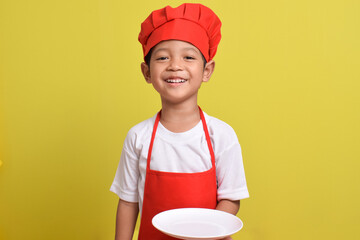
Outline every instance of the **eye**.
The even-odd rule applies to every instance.
[[[191,56],[186,56],[185,59],[188,60],[195,60],[195,58]]]
[[[168,58],[169,57],[162,56],[161,57],[157,57],[156,60],[161,61],[167,60]]]

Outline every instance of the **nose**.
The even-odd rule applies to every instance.
[[[169,64],[167,69],[169,70],[167,71],[179,71],[183,70],[183,65],[182,67],[181,59],[177,58],[172,58],[171,60],[170,58]]]

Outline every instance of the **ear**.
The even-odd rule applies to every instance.
[[[206,82],[208,82],[210,80],[211,76],[214,71],[215,65],[215,61],[213,60],[211,60],[205,64],[203,75],[203,80],[201,81]]]
[[[141,70],[144,77],[147,83],[151,83],[150,70],[149,66],[144,62],[142,62],[141,65]]]

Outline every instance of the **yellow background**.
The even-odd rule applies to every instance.
[[[160,109],[160,101],[156,92],[143,79],[140,72],[141,47],[137,40],[140,24],[152,10],[168,5],[179,6],[180,1],[65,0],[54,1],[42,0],[20,1],[1,0],[0,5],[0,137],[0,240],[44,240],[113,239],[117,196],[109,191],[116,169],[125,135],[131,126],[154,115]],[[211,81],[202,86],[199,103],[206,112],[229,123],[237,132],[242,148],[250,198],[242,201],[239,217],[244,221],[244,228],[233,238],[245,240],[359,239],[360,199],[360,93],[360,2],[356,0],[221,0],[199,1],[213,9],[223,21],[223,36],[216,58],[216,70]]]

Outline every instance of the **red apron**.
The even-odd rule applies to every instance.
[[[150,167],[151,154],[157,128],[160,118],[161,110],[157,115],[154,126],[148,153],[147,164],[142,213],[139,236],[138,240],[165,240],[176,239],[162,233],[152,226],[152,218],[157,214],[163,211],[172,209],[193,207],[215,209],[217,204],[217,190],[216,177],[215,158],[209,135],[208,130],[202,110],[199,108],[201,118],[211,158],[212,168],[204,172],[190,173],[182,173],[166,172],[151,170]]]

